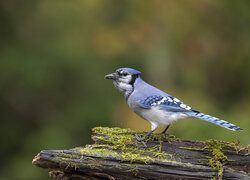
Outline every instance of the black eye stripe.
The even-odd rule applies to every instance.
[[[117,73],[121,76],[128,76],[126,75],[130,74],[125,71],[118,71]]]

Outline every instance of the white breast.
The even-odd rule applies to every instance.
[[[153,107],[150,109],[142,109],[138,112],[136,112],[137,114],[146,120],[158,126],[161,126],[168,125],[180,119],[182,119],[188,117],[186,114],[174,112],[167,111],[163,110],[158,107]]]

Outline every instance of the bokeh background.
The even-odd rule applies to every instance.
[[[31,180],[49,179],[47,171],[34,167],[31,163],[32,159],[40,150],[49,149],[62,149],[83,146],[87,143],[91,143],[91,128],[98,126],[120,127],[149,132],[150,124],[136,116],[128,107],[122,95],[113,86],[112,82],[104,79],[104,75],[112,72],[121,67],[131,67],[141,71],[143,79],[159,88],[180,99],[194,108],[229,121],[243,128],[243,132],[233,132],[209,123],[194,119],[181,120],[170,127],[168,132],[180,138],[203,140],[215,138],[221,140],[233,141],[240,140],[243,145],[249,144],[250,110],[250,4],[248,0],[236,1],[218,1],[202,0],[171,1],[157,0],[153,1],[82,0],[22,0],[2,0],[0,5],[0,128],[1,149],[0,179]]]

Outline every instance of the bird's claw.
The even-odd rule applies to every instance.
[[[146,143],[144,142],[145,136],[141,136],[143,137],[137,135],[136,133],[135,135],[135,139],[136,137],[137,141],[139,141],[145,146],[143,147],[147,147]]]
[[[135,133],[135,137],[138,141],[142,141],[146,138],[143,136],[139,136],[136,134]]]

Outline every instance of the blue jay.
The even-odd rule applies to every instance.
[[[202,113],[196,110],[185,104],[178,99],[150,85],[141,79],[140,76],[141,72],[131,68],[120,68],[115,71],[115,73],[109,74],[105,76],[105,79],[109,79],[113,80],[113,84],[119,91],[124,93],[127,102],[130,108],[138,115],[151,123],[151,131],[142,137],[135,135],[136,139],[143,142],[144,146],[145,144],[143,140],[154,131],[157,127],[162,126],[166,126],[165,130],[161,133],[165,133],[171,124],[172,123],[180,119],[191,117],[197,118],[220,126],[234,131],[239,131],[243,130],[239,127],[226,121]]]

